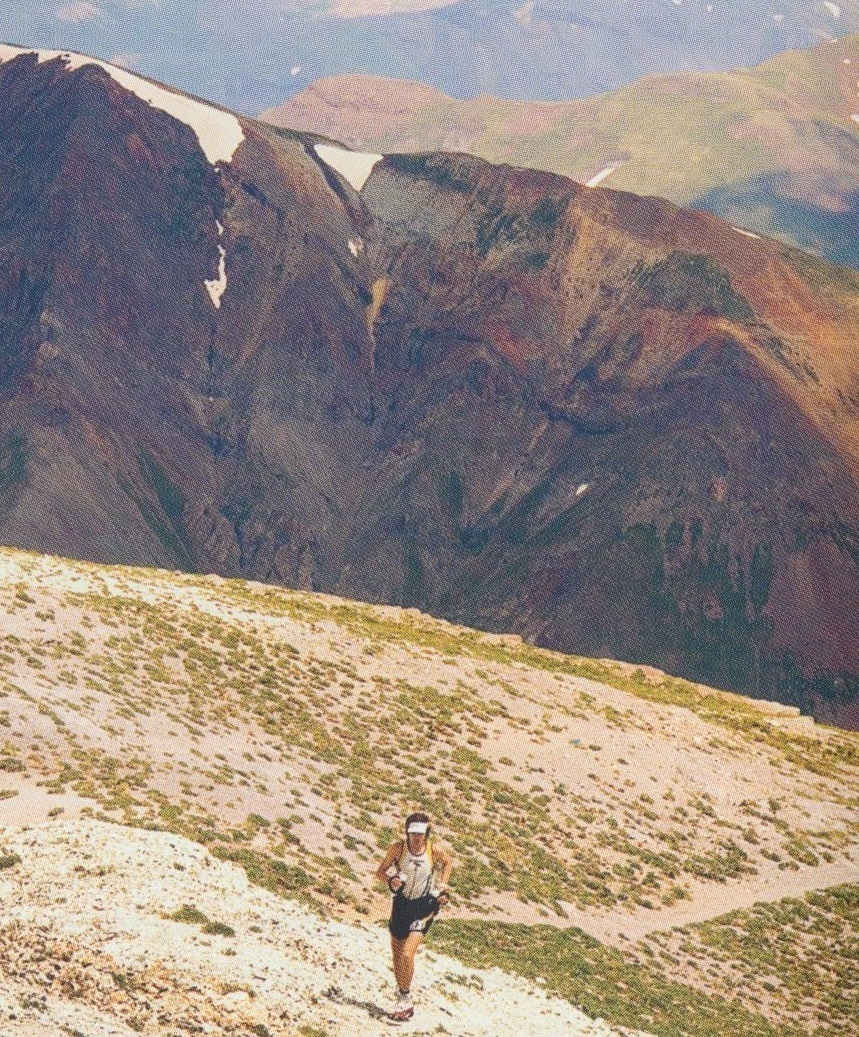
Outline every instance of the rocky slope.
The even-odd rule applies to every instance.
[[[859,749],[855,735],[822,727],[792,712],[628,667],[539,651],[515,638],[480,634],[416,613],[237,581],[66,561],[0,550],[0,896],[0,1029],[12,1037],[66,1033],[170,1035],[193,1026],[213,1034],[374,1034],[391,990],[383,928],[388,900],[370,875],[408,810],[424,806],[455,856],[454,897],[419,960],[417,1032],[601,1035],[642,1030],[660,1037],[797,1037],[804,1032],[850,1032],[857,1022],[848,969],[857,933]],[[776,951],[783,997],[768,999],[766,970],[750,981],[749,946]],[[780,936],[760,916],[791,922]]]
[[[657,200],[582,187],[552,174],[498,167],[463,156],[356,156],[201,105],[83,60],[6,50],[0,69],[0,258],[0,387],[0,534],[6,543],[93,559],[219,571],[428,610],[565,649],[614,656],[794,703],[849,724],[857,685],[859,407],[855,348],[859,275]]]
[[[350,925],[321,918],[300,905],[250,885],[241,867],[215,859],[202,847],[182,837],[83,819],[74,822],[56,821],[3,832],[4,846],[21,859],[0,877],[5,912],[0,938],[0,1024],[6,1037],[64,1037],[71,1033],[90,1033],[105,1037],[175,1033],[295,1035],[300,1034],[363,1037],[391,1032],[383,1016],[394,1000],[387,933],[379,927]],[[564,1001],[546,995],[538,986],[496,970],[471,969],[445,955],[426,953],[421,955],[415,1024],[405,1027],[410,1033],[455,1033],[464,1037],[516,1037],[524,1032],[556,1037],[615,1037],[632,1032],[594,1020]]]
[[[586,100],[554,104],[507,101],[485,95],[469,100],[457,100],[419,83],[373,77],[341,76],[315,82],[284,104],[260,116],[272,124],[321,133],[369,151],[457,151],[478,155],[491,161],[553,171],[584,183],[594,181],[640,194],[662,196],[678,204],[712,212],[757,233],[776,236],[836,262],[859,268],[859,102],[856,95],[856,71],[859,67],[859,36],[848,36],[808,51],[783,53],[756,68],[719,74],[691,73],[650,77],[629,86]]]

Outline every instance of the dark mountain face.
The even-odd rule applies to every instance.
[[[609,91],[650,73],[686,70],[714,70],[754,64],[784,49],[803,48],[859,30],[859,0],[842,0],[837,4],[788,0],[775,5],[769,0],[682,0],[470,0],[449,3],[420,0],[323,0],[309,4],[279,0],[225,0],[89,3],[46,4],[43,0],[17,0],[4,15],[4,35],[42,47],[72,48],[110,60],[116,56],[155,77],[252,115],[281,102],[316,78],[345,73],[364,73],[420,80],[461,98],[486,94],[534,100],[561,100]]]
[[[360,192],[320,156],[311,137],[243,121],[244,138],[229,161],[210,164],[193,129],[123,88],[101,68],[21,55],[0,63],[0,535],[5,543],[91,559],[220,572],[421,608],[483,627],[515,630],[553,647],[644,662],[716,684],[802,704],[828,719],[850,718],[859,678],[859,450],[857,330],[859,276],[662,201],[584,188],[556,175],[501,167],[461,156],[389,156],[376,163]]]

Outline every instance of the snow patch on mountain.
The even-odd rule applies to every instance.
[[[226,289],[227,284],[226,263],[226,251],[219,243],[218,247],[220,255],[218,277],[204,282],[206,288],[212,300],[213,304],[216,308],[220,308],[222,297]],[[223,236],[224,228],[220,222],[216,221],[219,238]]]
[[[73,2],[64,5],[57,9],[54,16],[60,21],[74,23],[79,23],[102,17],[102,11],[90,2]]]
[[[535,4],[534,0],[528,0],[520,7],[516,8],[511,11],[512,16],[524,26],[529,27],[532,23]]]
[[[220,244],[218,247],[220,255],[218,277],[215,279],[205,281],[205,286],[212,300],[213,304],[216,308],[220,308],[222,298],[227,286],[226,261],[226,251]]]
[[[28,49],[0,44],[0,64],[26,54],[36,53],[39,63],[59,59],[64,61],[69,72],[88,65],[97,65],[107,72],[118,84],[147,103],[189,126],[197,135],[201,148],[211,164],[231,162],[237,148],[244,139],[244,133],[237,117],[231,113],[214,107],[146,80],[123,68],[71,51]]]
[[[328,165],[345,178],[356,191],[361,191],[373,168],[384,156],[380,154],[352,151],[330,145],[318,144],[313,146],[317,155]]]
[[[616,162],[607,166],[586,182],[584,186],[591,187],[596,187],[614,173],[623,164],[620,162]]]

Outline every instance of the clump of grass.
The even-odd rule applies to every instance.
[[[165,916],[167,919],[193,925],[199,925],[202,932],[208,935],[219,935],[233,938],[236,934],[234,929],[225,923],[211,920],[206,915],[193,905],[183,905],[181,908]]]
[[[242,865],[253,883],[274,892],[289,895],[305,889],[312,884],[313,878],[300,867],[289,865],[278,859],[270,857],[262,852],[245,848],[237,848],[225,845],[214,845],[210,851],[218,858]]]
[[[242,992],[248,995],[249,999],[255,999],[257,995],[255,990],[246,984],[228,981],[218,983],[217,988],[219,993],[223,996],[233,993]]]
[[[166,916],[170,920],[190,924],[206,925],[211,923],[208,916],[192,905],[183,905],[180,909]]]
[[[21,859],[19,855],[13,852],[13,853],[0,855],[0,870],[3,870],[11,868],[21,863]]]
[[[236,933],[235,929],[225,923],[214,921],[210,921],[202,926],[202,932],[208,935],[218,935],[228,937],[234,937]]]

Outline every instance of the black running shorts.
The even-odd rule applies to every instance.
[[[428,933],[433,921],[431,917],[438,909],[438,898],[428,894],[411,900],[399,895],[394,895],[389,926],[389,931],[395,939],[403,940],[413,932]]]

